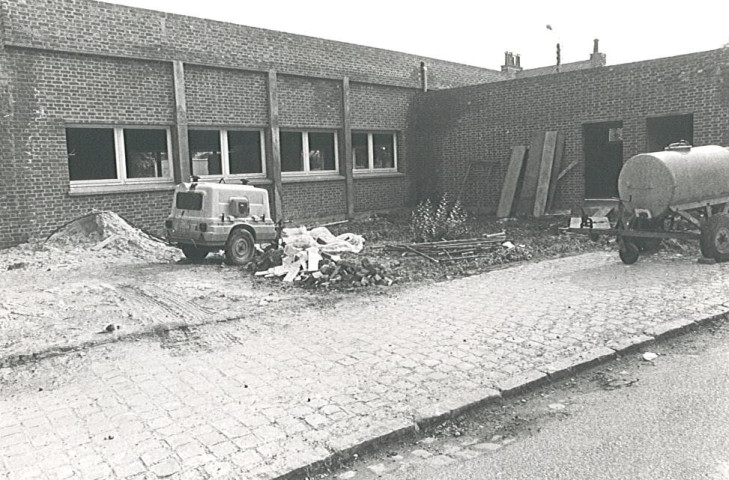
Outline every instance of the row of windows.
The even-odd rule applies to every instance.
[[[171,137],[170,130],[166,128],[95,128],[79,127],[66,129],[66,136],[70,178],[71,182],[116,183],[146,183],[172,178]],[[191,173],[201,177],[217,177],[244,176],[248,178],[266,177],[264,137],[263,130],[205,129],[189,129],[188,134]],[[299,175],[337,173],[339,169],[337,132],[281,131],[279,136],[282,175]],[[397,138],[395,133],[377,133],[353,132],[352,137],[352,151],[355,172],[397,171]]]

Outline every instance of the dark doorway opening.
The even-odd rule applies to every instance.
[[[686,114],[684,115],[678,115],[650,118],[647,119],[648,149],[649,152],[661,151],[670,144],[684,140],[693,146],[693,114]]]
[[[623,162],[622,121],[614,121],[589,124],[583,125],[583,144],[585,159],[585,198],[601,199],[618,197],[617,181]]]

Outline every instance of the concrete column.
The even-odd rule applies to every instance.
[[[174,162],[173,169],[174,179],[176,183],[187,182],[190,178],[189,147],[187,133],[188,124],[185,91],[184,66],[182,61],[173,61],[173,71],[175,102],[175,125],[173,135]]]
[[[266,136],[267,142],[266,149],[267,153],[266,157],[268,177],[273,181],[273,199],[272,212],[273,218],[277,221],[282,220],[284,214],[283,210],[281,165],[279,115],[277,80],[277,73],[275,69],[268,72],[268,80],[267,85],[269,113],[269,128]]]
[[[352,138],[351,123],[350,90],[350,78],[344,77],[342,84],[342,123],[343,141],[341,142],[343,151],[341,157],[343,161],[339,171],[345,175],[346,214],[348,219],[354,218],[355,208],[353,174]]]

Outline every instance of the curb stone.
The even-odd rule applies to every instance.
[[[522,394],[574,373],[603,364],[620,356],[637,351],[660,340],[677,336],[699,326],[715,321],[729,321],[729,311],[697,319],[670,321],[647,330],[644,334],[609,342],[607,347],[599,347],[538,369],[530,370],[509,378],[498,384],[498,391],[484,388],[482,398],[468,398],[441,402],[431,407],[421,410],[414,421],[396,420],[391,422],[394,428],[390,430],[384,425],[365,433],[355,434],[344,441],[340,448],[335,444],[330,445],[334,451],[331,455],[274,478],[274,480],[292,480],[305,479],[333,465],[347,461],[356,455],[361,455],[390,441],[415,436],[420,429],[436,425],[447,419],[483,406],[500,403],[503,399]],[[355,440],[359,436],[361,441]]]

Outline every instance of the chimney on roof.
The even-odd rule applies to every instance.
[[[606,54],[599,52],[599,39],[594,39],[593,44],[593,52],[590,56],[590,61],[593,67],[598,67],[606,65]]]
[[[523,70],[520,64],[520,55],[518,54],[515,55],[511,52],[506,51],[505,56],[504,65],[501,66],[501,72],[507,73],[511,76],[515,76],[519,72]]]

